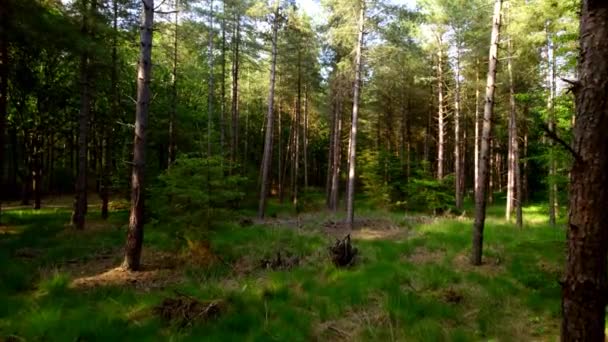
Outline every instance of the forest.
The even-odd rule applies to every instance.
[[[0,341],[546,341],[605,341],[608,297],[608,26],[608,2],[593,0],[0,0]]]

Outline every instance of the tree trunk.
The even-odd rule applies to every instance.
[[[556,126],[555,119],[555,104],[556,88],[555,84],[556,78],[556,73],[555,52],[553,42],[547,25],[547,51],[549,75],[549,95],[547,105],[549,114],[548,123],[548,128],[552,131],[554,131]],[[553,140],[549,140],[549,175],[548,179],[549,205],[549,222],[551,226],[556,226],[557,206],[557,187],[555,178],[556,176],[556,164]]]
[[[437,81],[438,103],[438,123],[437,164],[437,179],[443,179],[444,173],[444,140],[445,134],[444,130],[445,128],[444,115],[443,92],[443,53],[441,45],[442,44],[442,40],[440,36],[437,37],[437,42],[439,45],[439,50],[437,54],[438,58],[437,71]]]
[[[9,15],[8,1],[2,1],[0,8],[0,188],[5,188],[4,179],[4,166],[5,134],[7,113],[8,79],[8,71],[9,66],[8,45]],[[2,203],[2,195],[0,195],[0,217],[1,219]]]
[[[477,191],[479,184],[479,158],[480,136],[479,103],[480,94],[479,85],[479,69],[480,67],[479,62],[479,58],[476,61],[476,67],[475,74],[476,78],[475,89],[475,118],[474,127],[475,131],[474,144],[474,192],[478,192]]]
[[[209,0],[209,5],[210,9],[209,14],[209,21],[208,44],[208,53],[207,57],[209,73],[208,76],[208,100],[207,123],[207,152],[206,156],[208,160],[211,157],[212,153],[211,143],[213,114],[214,110],[213,104],[214,98],[214,73],[213,68],[214,64],[213,51],[214,47],[213,42],[213,14],[214,16],[213,0]],[[207,170],[207,175],[209,175],[209,170]]]
[[[496,79],[498,51],[500,28],[502,0],[496,0],[494,8],[493,21],[489,59],[485,102],[484,109],[484,115],[482,127],[482,139],[481,143],[479,173],[480,178],[479,187],[475,197],[475,220],[473,230],[473,234],[471,263],[474,265],[480,265],[482,261],[483,233],[485,219],[486,203],[486,190],[488,178],[488,170],[490,154],[489,147],[491,131],[491,127],[494,105],[495,79]]]
[[[79,115],[78,152],[78,169],[76,183],[76,193],[71,221],[74,228],[80,230],[84,229],[85,223],[85,217],[87,210],[87,169],[88,138],[90,107],[90,103],[89,56],[89,49],[85,48],[81,55],[80,62],[81,103]],[[96,0],[92,0],[89,10],[87,5],[88,1],[83,0],[82,4],[83,8],[83,14],[81,32],[84,36],[90,36],[92,28],[89,27],[89,17],[92,16],[96,6]]]
[[[178,38],[179,4],[179,0],[175,0],[174,7],[175,12],[174,17],[174,31],[172,67],[172,71],[171,75],[172,81],[171,88],[171,106],[169,122],[169,132],[168,155],[168,166],[171,166],[175,162],[176,156],[175,127],[178,101],[177,96],[177,78],[178,56]]]
[[[508,39],[507,46],[507,67],[509,82],[509,107],[510,105],[508,123],[508,160],[507,167],[508,171],[507,180],[507,192],[505,216],[506,220],[509,221],[515,204],[516,178],[516,168],[518,167],[519,161],[516,157],[518,140],[517,130],[515,94],[512,67],[512,46],[511,39]]]
[[[304,186],[305,190],[309,187],[308,180],[308,89],[305,84],[304,91],[304,112],[303,135],[303,160],[304,182]]]
[[[330,208],[333,212],[337,211],[339,204],[339,184],[341,160],[341,156],[342,114],[342,106],[341,97],[339,97],[334,114],[334,121],[333,144],[333,152],[331,181],[330,198]]]
[[[360,10],[359,8],[358,37],[356,49],[355,66],[355,78],[353,88],[353,98],[352,117],[350,139],[349,158],[348,156],[349,168],[347,194],[347,211],[346,222],[350,230],[352,230],[354,222],[354,198],[355,176],[356,148],[357,129],[359,106],[361,80],[362,54],[364,30],[365,10],[365,1],[359,1]]]
[[[232,146],[234,146],[234,153],[232,156],[232,162],[236,164],[237,160],[239,139],[239,108],[238,104],[239,98],[238,93],[239,69],[240,25],[240,16],[235,13],[235,26],[236,24],[234,35],[234,49],[232,65],[232,101],[231,105],[232,125]]]
[[[133,151],[131,206],[128,231],[123,266],[127,270],[137,271],[140,267],[140,262],[144,231],[144,184],[145,162],[146,129],[148,118],[148,109],[150,101],[150,88],[152,59],[151,61],[153,28],[154,0],[142,0],[143,12],[143,22],[140,29],[140,54],[138,66],[137,93],[137,100]]]
[[[568,256],[562,286],[562,341],[605,341],[605,310],[607,298],[607,264],[608,230],[606,226],[608,215],[606,208],[608,201],[608,134],[608,107],[605,102],[608,91],[608,5],[604,1],[583,0],[580,23],[580,54],[578,68],[579,81],[573,89],[575,96],[576,120],[574,130],[573,149],[576,154],[571,171],[568,235]]]
[[[297,96],[296,100],[295,121],[294,127],[295,131],[294,152],[294,160],[293,164],[294,169],[293,188],[293,205],[297,211],[298,205],[299,166],[300,154],[300,133],[301,111],[301,100],[302,96],[301,77],[301,53],[298,49],[298,61],[297,68],[298,72],[297,81]]]
[[[455,91],[454,114],[454,135],[455,133],[454,149],[455,185],[455,204],[458,211],[462,210],[464,191],[464,172],[462,160],[461,147],[460,116],[461,101],[460,96],[460,43],[457,39],[456,55],[455,78]]]
[[[258,216],[260,219],[264,218],[267,198],[272,160],[273,127],[274,121],[274,101],[275,83],[276,71],[277,49],[277,43],[279,23],[279,0],[275,0],[275,9],[272,28],[272,55],[270,77],[267,118],[266,127],[264,149],[262,163],[262,173],[260,197],[258,212]]]

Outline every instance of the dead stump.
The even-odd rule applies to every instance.
[[[203,322],[217,317],[221,313],[223,305],[223,301],[214,301],[204,302],[192,297],[180,294],[175,298],[167,298],[159,305],[154,308],[154,313],[160,317],[165,322],[176,326],[179,328],[184,328],[192,325],[197,322]]]
[[[353,265],[358,252],[357,248],[354,248],[351,243],[350,234],[341,240],[337,239],[334,245],[329,247],[330,255],[333,262],[337,267],[347,267]]]

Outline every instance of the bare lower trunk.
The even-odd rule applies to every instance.
[[[81,105],[79,114],[78,149],[78,169],[75,189],[76,193],[71,221],[74,228],[80,230],[84,229],[87,209],[87,170],[88,136],[90,109],[90,104],[89,51],[86,50],[81,53],[80,65]],[[94,10],[96,0],[93,0],[90,6],[90,14],[86,1],[83,1],[83,15],[81,33],[85,36],[89,36],[91,28],[88,22],[91,15]]]
[[[333,134],[333,152],[331,181],[330,202],[330,209],[335,212],[337,211],[339,204],[339,184],[341,160],[342,160],[341,152],[342,118],[342,104],[340,99],[334,114],[334,122],[335,128]]]
[[[354,217],[354,200],[355,174],[357,126],[358,121],[359,103],[361,77],[362,55],[365,13],[365,2],[361,0],[359,12],[358,35],[355,62],[355,79],[353,87],[353,104],[351,128],[350,139],[349,157],[348,159],[349,163],[347,207],[347,211],[346,222],[350,229],[353,229]]]
[[[239,139],[239,96],[238,92],[239,80],[239,76],[240,32],[240,17],[237,13],[235,16],[234,47],[232,66],[232,95],[231,110],[232,132],[232,140],[231,145],[234,146],[234,153],[232,156],[232,161],[233,163],[237,162]]]
[[[169,121],[169,133],[168,156],[168,166],[171,166],[175,162],[176,154],[175,131],[177,104],[177,77],[178,55],[178,22],[179,0],[175,0],[174,28],[173,57],[172,73],[171,75],[172,79],[171,102],[172,102]]]
[[[271,165],[272,163],[272,151],[274,115],[274,99],[276,70],[277,48],[277,41],[279,21],[279,1],[275,0],[275,9],[273,21],[272,36],[272,55],[268,103],[268,107],[266,127],[264,148],[261,171],[262,175],[261,182],[260,198],[258,212],[258,218],[264,218],[265,213],[267,196],[269,187]]]
[[[148,118],[148,109],[150,101],[150,87],[152,60],[151,61],[153,25],[154,0],[142,0],[143,22],[140,29],[140,54],[138,66],[137,89],[137,98],[133,152],[133,161],[131,183],[131,206],[128,231],[123,265],[125,269],[137,271],[140,267],[140,262],[144,231],[144,184],[145,162],[146,129]]]
[[[8,37],[9,15],[8,1],[3,1],[2,5],[0,5],[0,188],[4,188],[4,147],[7,112],[8,81],[8,65],[9,61],[8,50]],[[0,217],[1,219],[2,203],[2,195],[0,195]]]
[[[556,127],[555,118],[555,98],[556,88],[555,84],[556,78],[556,67],[555,52],[553,42],[547,27],[547,52],[549,71],[549,96],[547,104],[549,113],[548,124],[549,129],[553,131]],[[549,175],[548,179],[549,207],[549,221],[551,226],[556,226],[557,206],[557,192],[556,179],[556,162],[555,158],[554,145],[552,139],[549,142]]]
[[[438,122],[437,141],[437,179],[443,179],[444,173],[444,149],[445,145],[444,141],[445,135],[444,109],[443,98],[443,52],[441,47],[442,41],[440,36],[437,40],[439,45],[437,72],[437,81],[438,103],[438,111],[437,118]]]
[[[517,130],[515,93],[514,86],[512,68],[512,46],[511,39],[508,39],[507,48],[507,66],[509,82],[509,106],[510,106],[508,122],[508,163],[507,167],[508,171],[507,180],[507,192],[505,216],[506,220],[509,221],[515,204],[516,178],[516,168],[518,168],[519,161],[516,157],[518,140]]]
[[[484,110],[484,118],[482,128],[482,137],[480,153],[480,164],[479,171],[480,181],[478,190],[475,197],[475,220],[473,230],[473,234],[471,263],[474,265],[480,265],[482,261],[483,233],[485,220],[486,202],[486,190],[488,178],[488,170],[490,154],[489,149],[491,130],[491,125],[494,107],[494,101],[495,83],[497,68],[497,64],[501,14],[502,0],[496,0],[494,10],[488,70],[486,92]]]
[[[297,69],[298,69],[297,92],[295,115],[295,122],[294,129],[295,134],[293,164],[292,163],[294,172],[292,197],[294,208],[298,209],[298,190],[299,183],[300,139],[301,106],[302,91],[301,86],[301,60],[300,51],[298,51],[298,64]]]
[[[460,109],[461,105],[460,101],[460,43],[457,42],[456,54],[455,83],[456,84],[455,89],[454,116],[454,133],[455,137],[454,146],[454,157],[455,179],[455,204],[458,211],[462,210],[464,191],[464,171],[462,162],[461,145],[460,118]]]
[[[303,160],[304,182],[304,188],[306,189],[308,186],[308,128],[308,89],[306,85],[303,92],[305,92],[304,99],[304,112],[303,135]]]
[[[583,0],[580,25],[580,54],[578,67],[579,81],[573,90],[575,94],[576,121],[574,129],[573,149],[576,154],[571,171],[570,204],[568,231],[568,256],[562,286],[562,341],[605,341],[605,311],[608,289],[607,258],[608,238],[606,202],[608,204],[608,143],[608,107],[605,102],[608,91],[608,14],[608,8],[603,1]]]
[[[212,132],[212,125],[214,110],[213,104],[214,100],[214,76],[213,67],[214,63],[213,52],[214,47],[213,40],[213,31],[211,28],[208,33],[208,53],[207,57],[209,73],[208,76],[208,94],[207,127],[207,152],[206,156],[209,160],[212,154],[212,147],[211,140]],[[213,16],[214,14],[213,1],[209,0],[209,27],[212,28],[213,26]],[[209,174],[207,171],[207,175]]]
[[[477,58],[476,69],[475,98],[475,118],[474,127],[475,131],[474,144],[474,191],[476,192],[478,188],[479,184],[479,155],[480,139],[480,135],[479,104],[480,93],[479,86],[479,61]]]

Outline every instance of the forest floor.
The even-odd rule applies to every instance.
[[[202,232],[196,235],[176,235],[173,225],[153,222],[146,227],[142,272],[126,272],[119,268],[128,213],[122,204],[116,204],[109,221],[101,221],[95,208],[90,208],[87,230],[75,232],[65,224],[69,221],[69,205],[46,206],[37,211],[13,206],[3,213],[0,237],[0,340],[91,341],[127,340],[292,341],[387,341],[556,340],[559,334],[560,298],[559,278],[565,254],[564,229],[546,226],[543,206],[531,206],[524,209],[526,225],[521,230],[504,220],[501,207],[489,207],[484,244],[484,264],[478,268],[469,265],[471,221],[469,217],[436,217],[368,209],[358,209],[358,223],[351,235],[360,255],[353,267],[342,269],[335,267],[328,256],[328,246],[347,232],[340,223],[341,218],[325,211],[308,212],[296,216],[283,209],[264,222],[253,219],[245,211],[207,231],[191,224],[187,229]]]

